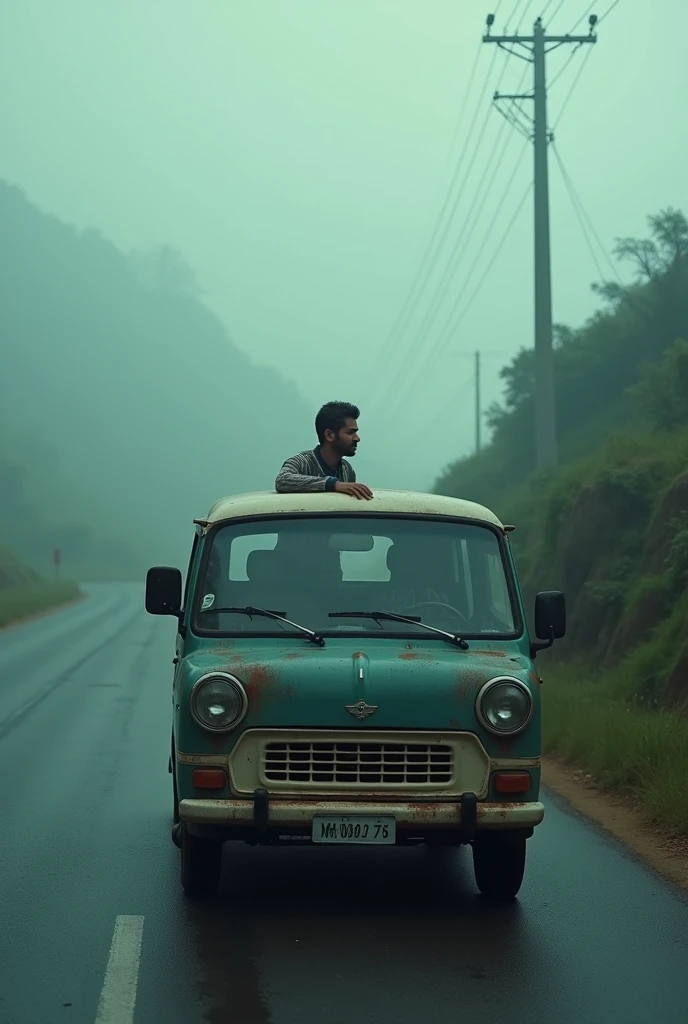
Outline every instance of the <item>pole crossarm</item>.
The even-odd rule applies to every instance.
[[[508,44],[512,44],[535,45],[535,36],[508,35],[498,36],[487,34],[483,36],[483,43],[495,43],[499,45]],[[554,44],[559,45],[571,43],[584,44],[597,42],[597,36],[593,33],[583,36],[573,36],[569,35],[561,36],[548,36],[544,35],[542,40],[545,45]]]

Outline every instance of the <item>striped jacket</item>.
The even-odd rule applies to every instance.
[[[276,478],[275,489],[278,493],[296,493],[326,491],[333,490],[337,482],[356,482],[356,477],[353,468],[345,459],[341,460],[334,474],[331,468],[323,461],[319,446],[312,450],[302,452],[286,460]]]

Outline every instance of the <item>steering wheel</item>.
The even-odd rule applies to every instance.
[[[468,625],[470,624],[470,620],[456,608],[448,603],[440,601],[425,601],[416,603],[410,606],[406,611],[410,612],[424,608],[440,608],[450,612]]]

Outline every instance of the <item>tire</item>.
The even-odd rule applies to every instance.
[[[179,805],[178,790],[176,776],[176,761],[174,755],[174,739],[172,739],[172,751],[169,762],[169,770],[172,776],[173,788],[173,800],[171,837],[175,846],[181,849],[181,827],[179,811]]]
[[[526,855],[526,838],[518,833],[507,835],[486,832],[477,836],[473,843],[473,861],[476,884],[482,895],[488,899],[499,901],[509,901],[514,899],[520,890],[524,875]]]
[[[173,784],[173,824],[177,824],[180,820],[179,811],[179,802],[176,775],[176,767],[173,763],[173,770],[172,774]]]
[[[222,870],[222,841],[213,839],[201,839],[190,834],[186,823],[181,823],[180,831],[181,849],[181,884],[186,895],[192,898],[201,898],[214,895],[219,888]]]

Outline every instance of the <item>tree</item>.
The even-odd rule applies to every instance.
[[[688,338],[688,222],[681,211],[668,208],[649,218],[649,238],[618,237],[615,249],[616,258],[632,263],[636,279],[629,285],[609,281],[592,286],[605,303],[580,327],[573,329],[560,325],[555,328],[555,363],[558,431],[562,463],[582,456],[606,439],[610,433],[624,428],[638,410],[662,430],[688,422],[688,407],[682,396],[688,393],[685,343],[674,344],[676,338]],[[488,505],[502,502],[504,494],[521,485],[534,468],[533,432],[535,403],[534,352],[529,348],[522,350],[499,372],[505,389],[502,402],[489,407],[486,419],[493,432],[491,442],[479,453],[449,467],[438,484],[446,493],[471,494]]]
[[[655,428],[662,430],[671,430],[688,423],[688,343],[682,339],[678,339],[666,352],[659,363],[650,363],[643,366],[640,379],[630,390],[631,395],[642,412],[646,414]]]
[[[668,208],[656,215],[648,217],[651,235],[650,239],[640,239],[632,237],[617,238],[614,252],[618,260],[627,260],[635,265],[637,276],[648,281],[657,282],[664,276],[682,265],[688,256],[688,222],[682,212]]]

